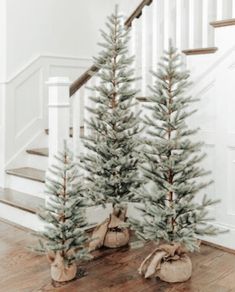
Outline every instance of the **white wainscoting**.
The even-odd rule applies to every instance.
[[[2,168],[2,174],[6,168],[22,166],[25,160],[25,149],[29,147],[34,147],[42,146],[47,147],[47,145],[40,145],[44,133],[44,129],[48,127],[48,89],[45,83],[50,77],[57,76],[68,76],[72,82],[83,73],[91,65],[91,60],[87,58],[82,58],[66,56],[56,56],[46,55],[39,56],[30,61],[29,63],[7,81],[0,85],[5,88],[4,93],[1,90],[1,104],[2,118],[5,112],[5,120],[0,122],[4,122],[4,131],[1,132],[1,149],[5,148],[5,152],[3,160]],[[4,186],[3,177],[0,180],[0,186]]]

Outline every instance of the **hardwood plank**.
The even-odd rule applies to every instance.
[[[4,292],[14,292],[16,291],[25,292],[39,291],[78,292],[157,292],[230,292],[235,291],[235,255],[229,253],[206,245],[201,245],[201,253],[192,254],[193,270],[193,274],[191,279],[187,283],[170,284],[163,282],[158,279],[146,280],[142,278],[138,275],[137,269],[139,265],[144,258],[154,247],[153,243],[148,243],[142,248],[130,250],[128,247],[114,250],[103,249],[98,252],[94,253],[94,260],[87,263],[81,263],[79,267],[85,270],[85,275],[75,281],[69,283],[65,286],[55,288],[51,282],[49,271],[49,265],[44,256],[38,256],[27,249],[27,246],[34,244],[35,240],[31,234],[10,225],[0,222],[0,259],[1,263],[0,268],[1,286],[0,290]]]
[[[28,167],[21,167],[23,168],[11,169],[7,170],[6,172],[7,174],[16,176],[24,178],[33,180],[44,183],[45,181],[45,171],[39,169]]]

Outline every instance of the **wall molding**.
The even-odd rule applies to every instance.
[[[40,60],[52,59],[59,60],[64,60],[77,61],[84,62],[84,68],[86,68],[86,63],[88,67],[89,65],[92,60],[92,58],[84,57],[80,57],[64,55],[46,54],[42,54],[41,55],[37,55],[37,56],[32,58],[24,65],[8,78],[5,81],[1,80],[0,79],[0,84],[8,84],[12,82],[13,81],[25,71],[31,67],[32,65]]]

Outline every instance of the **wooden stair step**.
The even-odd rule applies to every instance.
[[[195,55],[210,54],[214,53],[219,49],[216,47],[209,47],[207,48],[201,48],[191,49],[183,50],[182,52],[186,55]]]
[[[39,208],[39,207],[44,205],[45,204],[45,200],[31,195],[20,192],[7,188],[5,189],[0,189],[0,202],[27,212],[35,214]]]
[[[49,155],[49,149],[47,148],[32,148],[34,149],[29,149],[25,151],[29,154],[31,154],[41,156],[48,157]]]
[[[23,168],[10,169],[6,171],[7,174],[16,176],[24,178],[29,179],[40,182],[44,183],[45,181],[45,171],[38,169],[30,167],[21,167]]]
[[[235,18],[231,19],[221,20],[210,22],[210,26],[211,25],[215,28],[217,28],[222,27],[235,25]]]
[[[80,129],[80,136],[83,137],[84,135],[84,126],[81,126]],[[74,128],[70,127],[70,137],[73,137],[73,129]],[[48,136],[49,132],[49,129],[45,129],[45,132]]]

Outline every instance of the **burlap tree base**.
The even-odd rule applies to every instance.
[[[164,244],[166,245],[161,245],[157,248],[149,255],[145,259],[142,263],[138,271],[142,275],[146,278],[157,277],[166,282],[172,283],[181,282],[185,282],[191,277],[192,273],[192,264],[190,259],[182,248],[179,244],[170,245]]]
[[[68,266],[65,265],[63,257],[58,252],[55,254],[51,253],[47,256],[49,261],[51,264],[51,277],[54,281],[59,282],[65,282],[73,280],[76,276],[77,270],[77,266],[74,262],[72,265]]]
[[[110,215],[106,220],[96,227],[96,228],[93,232],[91,241],[89,247],[89,251],[93,251],[103,246],[110,248],[116,248],[124,246],[128,244],[130,237],[129,233],[129,229],[123,226],[125,224],[124,222],[125,218],[126,210],[123,212],[118,212],[114,210],[113,214]]]

